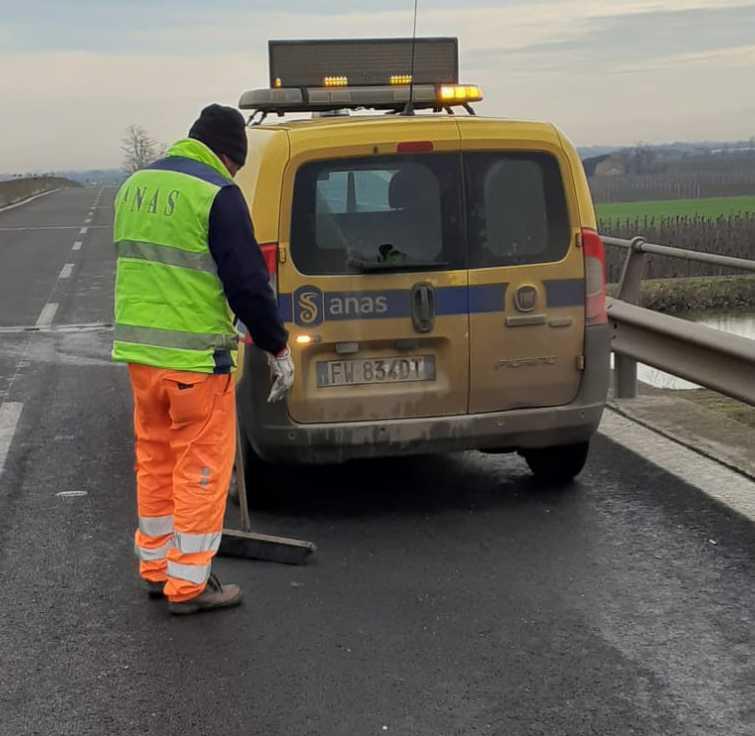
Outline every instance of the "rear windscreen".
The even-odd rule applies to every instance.
[[[432,154],[419,156],[400,156],[334,160],[311,163],[303,166],[296,174],[292,217],[291,250],[293,261],[300,272],[310,275],[327,275],[407,270],[433,270],[465,267],[462,222],[460,212],[460,164],[458,154]]]
[[[478,268],[560,261],[567,253],[570,243],[570,226],[560,170],[555,158],[546,153],[470,153],[464,155],[468,226],[470,268]]]

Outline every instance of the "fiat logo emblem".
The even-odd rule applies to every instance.
[[[515,305],[517,310],[521,312],[529,312],[533,310],[537,303],[537,290],[531,285],[521,286],[516,292],[515,297]]]

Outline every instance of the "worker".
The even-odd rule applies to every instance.
[[[164,158],[129,176],[116,195],[114,233],[117,255],[113,360],[128,363],[134,406],[138,526],[134,539],[142,584],[151,598],[167,597],[171,614],[186,614],[229,607],[242,601],[239,585],[223,585],[211,571],[212,560],[219,547],[236,446],[236,414],[233,376],[238,340],[231,312],[247,327],[256,346],[268,353],[273,381],[268,401],[281,400],[293,383],[294,371],[283,325],[261,251],[256,241],[247,203],[232,179],[247,159],[247,140],[244,119],[236,109],[213,104],[203,109],[186,138],[172,145]]]

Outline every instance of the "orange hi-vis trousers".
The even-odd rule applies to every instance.
[[[130,363],[129,372],[133,392],[136,457],[137,500],[139,523],[135,536],[135,549],[140,561],[140,575],[146,580],[156,582],[166,581],[164,592],[171,602],[185,601],[200,595],[204,589],[211,570],[211,564],[220,544],[226,500],[234,463],[236,443],[236,415],[233,377],[229,374],[218,375],[168,370]]]

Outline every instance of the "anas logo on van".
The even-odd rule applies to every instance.
[[[324,293],[317,286],[307,285],[299,288],[294,292],[294,320],[297,325],[309,327],[319,325],[325,320],[343,320],[364,319],[408,315],[408,306],[409,292],[405,290],[381,292],[342,292]]]
[[[323,319],[323,292],[317,286],[302,286],[294,292],[294,316],[296,324],[303,326],[316,326],[322,323]]]
[[[328,295],[326,302],[326,311],[329,318],[334,319],[343,319],[366,318],[387,315],[389,308],[387,295],[375,295],[363,293],[352,294],[338,294]]]

